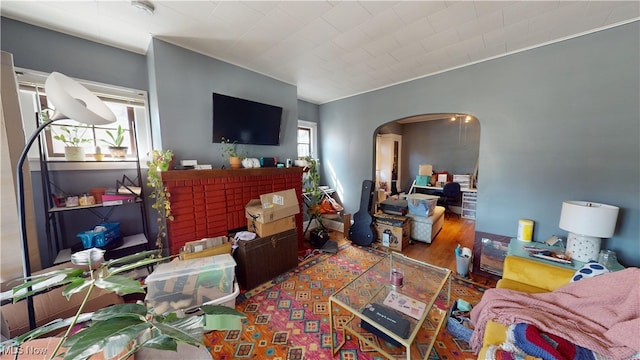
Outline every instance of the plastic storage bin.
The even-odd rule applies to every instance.
[[[418,194],[408,194],[407,197],[407,203],[410,214],[418,216],[427,217],[433,215],[434,210],[437,205],[437,201],[439,197],[434,195]]]
[[[234,291],[234,277],[236,262],[230,254],[223,254],[214,256],[181,261],[174,261],[169,263],[161,264],[146,278],[147,292],[145,299],[147,306],[153,307],[155,313],[160,314],[188,308],[210,302],[230,294]]]
[[[106,231],[98,231],[90,230],[76,234],[81,239],[84,249],[88,249],[94,247],[103,247],[116,240],[120,238],[120,223],[101,223],[95,227],[101,226],[106,228]]]

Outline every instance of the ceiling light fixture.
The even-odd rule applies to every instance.
[[[146,15],[153,15],[154,13],[155,8],[153,4],[148,1],[144,0],[132,0],[131,2],[131,6],[138,11]]]

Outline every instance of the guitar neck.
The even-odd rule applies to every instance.
[[[371,215],[371,209],[373,193],[372,190],[372,180],[364,180],[362,186],[361,201],[360,208],[358,213]]]

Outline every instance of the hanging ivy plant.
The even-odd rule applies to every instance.
[[[156,246],[162,254],[163,240],[167,236],[166,229],[166,220],[173,221],[174,218],[171,212],[171,203],[170,199],[171,195],[167,188],[162,181],[161,176],[161,171],[167,171],[174,154],[171,150],[160,151],[162,150],[153,150],[150,155],[150,159],[147,163],[148,168],[147,185],[153,190],[149,196],[153,200],[152,207],[158,212],[157,223],[158,231],[156,239]]]

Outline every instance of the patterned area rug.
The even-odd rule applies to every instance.
[[[328,298],[333,293],[379,260],[384,253],[375,249],[345,244],[336,255],[322,254],[305,261],[297,268],[274,279],[253,290],[240,294],[237,299],[236,309],[248,315],[242,331],[215,331],[205,334],[205,342],[215,360],[243,359],[269,359],[282,360],[311,359],[333,359],[330,348],[330,328],[328,314]],[[443,325],[428,359],[476,359],[467,343],[448,334]],[[334,359],[351,360],[372,360],[385,359],[381,355],[354,337],[347,336],[347,342]],[[456,299],[463,299],[472,304],[478,303],[484,291],[484,287],[453,277],[451,292],[451,304]],[[445,308],[446,298],[436,300],[437,307]]]

